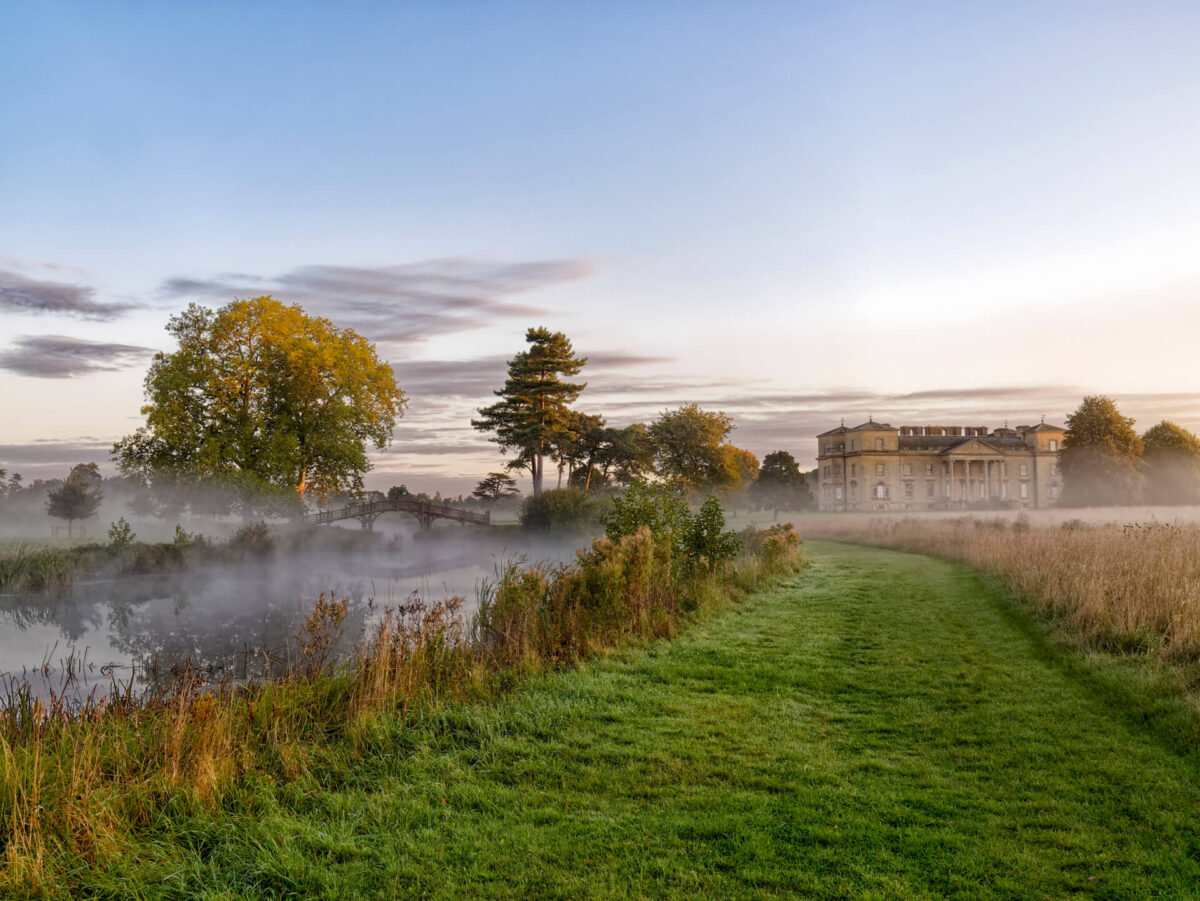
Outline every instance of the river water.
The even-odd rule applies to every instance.
[[[462,613],[466,622],[477,608],[480,586],[508,561],[520,559],[559,561],[569,559],[579,541],[554,546],[490,541],[476,537],[464,544],[450,538],[405,543],[402,550],[378,546],[348,551],[343,537],[336,553],[281,554],[261,561],[199,566],[181,573],[82,581],[60,591],[0,596],[0,671],[9,689],[26,682],[42,697],[52,690],[79,699],[93,693],[100,695],[132,680],[135,693],[186,666],[211,681],[252,679],[285,669],[294,654],[296,636],[320,595],[350,601],[338,653],[350,653],[384,609],[408,601],[414,592],[427,603],[456,596],[464,598]]]

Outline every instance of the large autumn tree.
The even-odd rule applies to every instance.
[[[1064,506],[1086,506],[1136,504],[1141,498],[1143,479],[1142,440],[1133,428],[1134,420],[1121,414],[1112,398],[1105,396],[1089,396],[1084,398],[1077,410],[1067,418],[1067,428],[1058,459],[1064,482],[1064,489],[1060,503]]]
[[[1145,501],[1157,504],[1200,504],[1200,440],[1193,433],[1170,421],[1162,421],[1141,435],[1144,446],[1143,459],[1146,477]]]
[[[563,378],[577,375],[586,363],[586,358],[576,356],[570,340],[562,333],[540,327],[528,329],[526,335],[527,349],[516,354],[508,363],[508,376],[503,387],[494,392],[501,400],[479,410],[480,418],[472,421],[472,426],[479,431],[495,433],[491,439],[504,451],[514,451],[516,455],[509,468],[529,470],[532,478],[533,495],[543,492],[544,458],[557,453],[572,442],[573,415],[570,407],[585,387],[587,383],[573,383]]]
[[[406,403],[390,365],[379,359],[373,344],[350,329],[339,328],[326,319],[307,316],[300,307],[265,297],[235,301],[215,311],[195,304],[170,319],[167,330],[178,343],[176,352],[156,354],[144,382],[148,402],[142,409],[147,424],[115,444],[113,452],[123,472],[153,478],[158,475],[236,486],[244,497],[260,489],[315,491],[323,497],[345,490],[361,491],[363,474],[370,469],[365,446],[385,447]]]
[[[724,442],[733,427],[732,418],[723,412],[705,411],[693,402],[672,411],[665,411],[650,425],[648,430],[658,472],[663,478],[678,485],[693,496],[710,491],[735,491],[753,482],[758,470],[758,462],[751,453]]]

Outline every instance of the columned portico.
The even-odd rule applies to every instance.
[[[1063,430],[1043,423],[1035,427],[1002,428],[990,431],[982,427],[942,426],[892,426],[870,420],[852,428],[842,425],[818,436],[819,500],[821,510],[917,510],[1004,506],[1034,508],[1052,503],[1062,485],[1055,459]]]
[[[1004,496],[1000,465],[1001,461],[998,457],[969,456],[956,456],[944,461],[942,468],[943,488],[943,497],[953,504],[966,506],[975,503],[991,501]]]

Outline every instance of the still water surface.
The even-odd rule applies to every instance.
[[[458,548],[448,545],[408,548],[402,553],[300,555],[258,563],[199,567],[183,573],[80,582],[57,592],[0,596],[0,670],[8,679],[28,682],[41,696],[69,684],[69,694],[78,697],[110,691],[115,681],[144,688],[185,665],[213,680],[254,678],[286,667],[304,620],[321,594],[351,602],[340,648],[343,655],[352,650],[384,608],[404,602],[416,591],[427,603],[459,595],[466,600],[461,612],[467,621],[477,607],[480,586],[505,561],[518,557],[523,550],[475,545]],[[563,546],[529,558],[565,560],[572,552]]]

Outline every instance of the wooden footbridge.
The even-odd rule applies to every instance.
[[[364,530],[371,530],[375,521],[382,513],[396,511],[415,515],[423,531],[428,531],[435,520],[440,518],[467,524],[490,525],[490,511],[481,513],[410,498],[397,498],[370,501],[349,505],[341,508],[319,511],[304,515],[305,524],[318,525],[349,519],[358,519]]]

